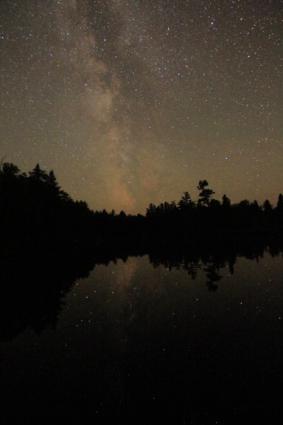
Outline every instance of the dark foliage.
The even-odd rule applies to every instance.
[[[193,281],[201,271],[206,274],[206,284],[209,291],[216,291],[221,282],[223,272],[228,267],[230,274],[234,274],[234,267],[239,257],[258,260],[267,251],[274,257],[280,255],[283,251],[283,242],[272,240],[268,241],[264,238],[230,238],[222,239],[220,243],[214,241],[204,244],[196,240],[192,240],[185,247],[165,244],[163,246],[151,244],[146,251],[142,248],[137,248],[129,243],[127,247],[114,246],[103,249],[84,251],[80,254],[72,255],[68,249],[59,253],[49,253],[40,251],[32,255],[27,251],[20,252],[11,258],[1,258],[0,277],[2,292],[0,303],[0,341],[12,339],[19,334],[29,328],[38,333],[49,327],[55,328],[67,294],[78,279],[87,277],[91,271],[98,265],[108,265],[111,261],[115,262],[120,259],[126,262],[129,256],[141,256],[148,254],[151,264],[155,267],[162,265],[169,270],[177,269],[184,270]]]
[[[90,236],[92,215],[86,203],[74,201],[60,187],[53,172],[46,173],[38,164],[29,174],[22,173],[14,164],[4,163],[0,169],[0,211],[1,251],[8,255],[28,248],[32,250],[59,249],[63,246],[75,249]]]
[[[194,202],[186,191],[178,202],[164,202],[158,205],[150,204],[145,215],[128,215],[122,211],[117,215],[113,210],[110,214],[106,210],[94,212],[90,210],[85,202],[75,201],[59,186],[53,171],[46,172],[37,164],[33,170],[27,174],[22,172],[12,163],[2,163],[0,170],[0,211],[1,251],[6,257],[24,249],[49,252],[63,250],[74,254],[88,249],[110,251],[117,248],[126,250],[149,252],[151,247],[162,246],[186,246],[199,239],[207,245],[212,239],[217,244],[222,238],[249,236],[258,237],[264,235],[268,238],[272,237],[281,238],[283,226],[283,194],[279,195],[277,204],[274,208],[267,199],[262,206],[257,201],[251,202],[244,200],[234,205],[225,194],[220,202],[213,198],[214,193],[205,179],[198,183],[199,199]]]
[[[165,202],[158,205],[150,204],[146,213],[147,222],[152,234],[166,235],[166,239],[170,239],[178,237],[179,242],[192,238],[200,238],[207,243],[207,238],[211,237],[218,238],[224,237],[228,234],[237,237],[247,234],[257,236],[264,234],[280,237],[283,229],[283,195],[279,194],[277,206],[272,207],[271,203],[267,200],[260,206],[257,201],[250,202],[246,199],[233,205],[227,195],[223,195],[222,202],[212,198],[215,192],[209,188],[207,180],[201,180],[198,185],[199,197],[198,201],[193,201],[188,192],[184,192],[183,196],[179,202]]]
[[[277,357],[273,347],[277,347],[276,332],[268,327],[267,337],[263,340],[264,328],[250,323],[245,315],[243,323],[231,319],[230,313],[226,314],[223,326],[206,321],[201,313],[196,322],[180,292],[176,291],[178,303],[181,307],[171,321],[168,315],[161,321],[154,319],[160,308],[159,293],[143,300],[141,289],[134,286],[129,292],[129,301],[122,315],[126,338],[107,338],[108,323],[115,334],[117,324],[107,313],[107,320],[101,320],[99,305],[106,299],[94,297],[97,308],[91,338],[76,351],[73,338],[65,345],[59,369],[52,356],[48,364],[45,351],[42,369],[32,356],[20,364],[28,365],[26,375],[22,369],[18,377],[13,357],[11,370],[6,369],[4,408],[3,418],[21,418],[22,422],[34,415],[49,423],[49,418],[77,419],[82,424],[112,415],[115,421],[121,417],[121,423],[134,423],[162,422],[172,418],[172,423],[231,423],[231,411],[236,423],[242,423],[246,415],[246,399],[256,420],[263,418],[265,411],[269,415],[280,402],[280,391],[276,390]],[[228,269],[232,275],[238,257],[257,259],[267,250],[274,257],[283,251],[282,227],[283,217],[283,195],[279,196],[277,205],[273,207],[268,200],[261,204],[245,201],[233,205],[225,194],[221,202],[213,198],[214,193],[205,179],[199,183],[199,199],[194,202],[186,191],[178,202],[165,202],[159,205],[150,205],[145,216],[102,211],[93,213],[84,202],[75,201],[61,189],[53,172],[44,172],[38,164],[29,174],[22,173],[15,165],[4,163],[0,169],[0,224],[1,236],[0,269],[1,293],[0,306],[0,341],[4,344],[31,329],[39,334],[44,330],[56,326],[68,293],[79,278],[86,277],[95,266],[119,259],[127,260],[128,256],[147,254],[154,267],[163,265],[168,269],[183,269],[193,280],[201,270],[205,274],[208,291],[216,291]],[[114,411],[116,401],[109,392],[108,380],[123,400],[117,399],[118,408]],[[124,379],[124,387],[117,386],[120,369]],[[116,339],[120,341],[123,349],[117,350]],[[12,401],[17,408],[10,408],[7,400]],[[261,365],[268,365],[263,374]],[[250,344],[250,339],[255,340],[255,345]],[[239,405],[243,410],[234,410]],[[219,421],[219,412],[224,419]]]

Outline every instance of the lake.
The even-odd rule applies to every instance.
[[[5,282],[13,288],[2,297],[1,332],[1,382],[4,390],[2,415],[2,423],[53,423],[57,419],[81,423],[152,424],[167,422],[174,424],[222,424],[245,423],[246,417],[252,417],[255,423],[280,423],[275,418],[276,413],[281,414],[281,385],[283,273],[283,257],[266,253],[257,257],[238,256],[231,261],[210,259],[185,261],[163,261],[148,256],[132,257],[103,264],[96,264],[93,270],[82,279],[67,273],[73,262],[63,266],[67,277],[57,276],[51,265],[43,267],[32,264],[14,267],[10,264],[2,279],[5,289]],[[58,290],[52,283],[55,278],[64,282]],[[26,285],[30,273],[31,286]]]

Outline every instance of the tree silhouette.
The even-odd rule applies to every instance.
[[[18,176],[20,172],[19,168],[15,165],[11,163],[2,163],[1,166],[1,170],[2,176],[9,178],[10,177],[14,177]]]
[[[225,193],[222,198],[222,206],[225,208],[230,208],[231,206],[231,201],[226,195]]]
[[[152,203],[150,203],[146,211],[146,215],[147,217],[151,217],[155,215],[156,213],[156,209],[157,209],[156,205],[155,205]]]
[[[171,245],[176,247],[189,244],[194,240],[200,240],[205,243],[209,240],[228,235],[234,238],[249,235],[258,237],[281,238],[283,233],[283,194],[279,195],[277,205],[274,209],[267,199],[261,207],[256,200],[250,203],[247,199],[233,205],[227,195],[222,196],[222,202],[213,198],[214,192],[209,186],[207,180],[200,180],[198,185],[199,195],[197,203],[193,201],[188,191],[183,192],[180,201],[165,201],[157,205],[151,203],[146,210],[146,215],[129,215],[123,211],[117,214],[114,210],[108,213],[107,210],[92,212],[85,201],[74,201],[60,186],[53,171],[44,171],[38,163],[29,173],[22,173],[16,165],[3,161],[0,165],[0,228],[3,248],[11,253],[23,246],[28,246],[32,249],[50,249],[62,247],[76,251],[87,245],[102,246],[104,250],[117,245],[124,246],[128,244],[143,246],[148,250],[148,243],[161,247]]]
[[[198,205],[201,206],[209,206],[209,205],[211,198],[215,192],[211,189],[209,187],[207,180],[200,180],[197,188],[199,191],[199,196]]]
[[[190,195],[188,191],[184,192],[179,202],[178,201],[178,206],[181,211],[185,211],[192,207],[193,207],[193,203]]]
[[[48,174],[43,170],[41,168],[39,164],[36,164],[36,165],[33,170],[29,173],[29,177],[33,180],[37,182],[42,182],[44,183],[48,181]]]
[[[266,214],[270,214],[272,211],[272,206],[269,200],[265,200],[263,204],[263,209]]]
[[[283,211],[283,194],[279,194],[277,204],[277,209],[281,214]]]

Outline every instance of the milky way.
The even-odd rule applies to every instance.
[[[283,2],[279,0],[186,0],[129,0],[0,0],[0,114],[0,156],[26,170],[39,163],[45,168],[54,169],[62,186],[76,199],[85,199],[93,209],[124,209],[129,212],[143,212],[149,202],[178,199],[185,189],[194,196],[198,179],[207,178],[219,197],[226,192],[235,202],[243,198],[275,201],[277,193],[283,192],[283,119],[282,75],[283,57]]]

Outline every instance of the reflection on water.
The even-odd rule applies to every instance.
[[[21,423],[30,423],[33,417],[39,423],[53,423],[55,418],[97,423],[112,420],[120,424],[130,423],[151,424],[169,421],[173,424],[222,424],[245,423],[246,416],[252,416],[255,424],[264,419],[268,425],[275,423],[275,412],[279,413],[281,400],[279,388],[281,359],[282,295],[283,260],[281,255],[259,252],[242,255],[217,253],[213,255],[154,255],[128,258],[107,264],[105,259],[96,260],[95,268],[91,271],[93,264],[87,261],[77,270],[74,262],[61,263],[57,273],[54,262],[16,265],[4,264],[1,270],[2,287],[1,310],[1,358],[2,380],[5,390],[4,405],[11,401],[16,408],[2,410],[3,423],[11,423],[15,419],[21,419]]]

